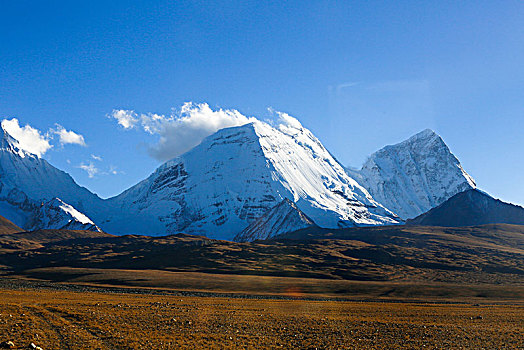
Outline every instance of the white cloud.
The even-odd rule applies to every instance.
[[[59,141],[61,145],[70,144],[75,144],[83,146],[87,146],[86,144],[83,136],[72,131],[71,130],[69,131],[59,124],[56,124],[56,129],[50,131],[53,133],[58,135],[59,137]]]
[[[98,161],[102,161],[103,160],[102,157],[92,154],[91,153],[91,158]]]
[[[272,118],[265,121],[282,132],[289,135],[294,135],[303,130],[303,127],[299,120],[295,118],[284,112],[277,111],[270,107],[268,110]]]
[[[42,135],[40,131],[26,124],[24,127],[20,127],[18,119],[14,118],[10,120],[4,119],[1,123],[2,128],[11,136],[18,141],[20,148],[36,155],[40,157],[48,151],[52,146],[49,142],[49,137],[46,135]]]
[[[129,129],[134,128],[136,124],[138,121],[137,115],[134,111],[126,110],[113,110],[113,112],[108,116],[117,120],[118,124],[124,127],[124,129]]]
[[[99,169],[95,167],[93,163],[91,162],[87,163],[81,163],[78,167],[83,170],[87,172],[89,178],[93,178],[95,175],[99,173]]]
[[[171,159],[189,150],[200,143],[203,138],[210,135],[223,128],[243,125],[257,120],[254,118],[245,116],[236,110],[223,110],[225,109],[212,110],[207,103],[197,104],[189,102],[183,105],[178,113],[168,116],[153,114],[143,114],[137,115],[135,112],[126,110],[114,110],[110,116],[115,119],[126,129],[131,129],[138,125],[146,132],[152,134],[159,135],[159,141],[154,145],[149,147],[149,152],[151,156],[159,160],[163,161]]]
[[[95,165],[92,161],[86,161],[88,162],[83,162],[77,167],[87,172],[89,178],[93,178],[96,176],[102,176],[113,175],[122,174],[125,172],[119,171],[117,167],[113,165],[111,165],[107,168],[107,172],[106,170],[102,170],[96,166]]]
[[[297,129],[299,130],[303,129],[303,127],[301,123],[295,118],[286,113],[277,111],[274,111],[278,117],[277,122],[278,125],[280,129],[285,128]]]

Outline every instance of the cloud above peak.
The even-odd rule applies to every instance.
[[[70,130],[69,131],[59,124],[56,124],[56,129],[50,131],[59,136],[59,141],[61,145],[70,144],[76,144],[82,146],[87,146],[86,144],[83,136],[74,132]]]
[[[20,148],[24,150],[40,157],[48,151],[52,146],[49,142],[50,138],[49,135],[43,135],[38,129],[34,128],[27,124],[21,127],[17,118],[13,118],[10,120],[6,119],[2,120],[1,125],[4,130],[12,137],[17,140]]]
[[[114,119],[125,129],[141,128],[144,131],[150,134],[158,135],[159,139],[157,143],[148,147],[148,151],[151,156],[161,161],[166,161],[182,154],[199,144],[203,139],[219,130],[224,128],[243,125],[258,120],[255,118],[245,116],[236,110],[224,109],[212,110],[207,103],[196,104],[198,103],[186,102],[179,110],[168,116],[151,113],[143,114],[138,114],[133,111],[127,110],[113,110],[109,117]]]
[[[19,121],[16,117],[11,119],[3,119],[1,122],[1,127],[13,138],[18,142],[18,147],[41,158],[48,150],[54,147],[51,143],[57,134],[58,138],[58,143],[62,146],[69,144],[75,144],[83,146],[87,146],[84,138],[82,135],[70,130],[66,130],[61,124],[55,124],[55,129],[50,129],[45,133],[27,124],[24,126],[20,126]]]

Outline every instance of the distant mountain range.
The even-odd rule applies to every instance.
[[[115,197],[104,200],[78,184],[67,174],[35,155],[21,149],[17,141],[4,130],[0,130],[0,214],[25,230],[50,229],[74,229],[109,232],[115,234],[142,234],[155,236],[176,233],[203,234],[211,238],[242,241],[265,238],[309,226],[336,228],[400,224],[440,205],[458,193],[476,188],[475,183],[439,136],[430,130],[426,130],[397,145],[387,146],[372,155],[360,170],[345,169],[311,132],[297,122],[277,125],[257,121],[241,126],[223,129],[206,138],[197,146],[181,156],[163,164],[146,179]]]

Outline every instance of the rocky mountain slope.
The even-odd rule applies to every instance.
[[[261,217],[254,221],[238,235],[234,239],[234,241],[241,242],[247,242],[257,240],[265,240],[277,235],[295,231],[316,225],[313,221],[302,212],[293,202],[286,198],[280,203],[268,211]]]
[[[25,228],[30,231],[36,230],[44,228],[49,229],[80,230],[85,230],[103,232],[92,220],[82,213],[78,211],[72,206],[64,202],[58,198],[53,198],[53,199],[43,204],[31,214]]]
[[[427,129],[398,144],[387,146],[371,155],[360,170],[347,170],[354,177],[367,189],[374,199],[404,219],[413,218],[442,203],[457,193],[477,187],[474,180],[462,167],[459,161],[451,152],[440,136],[431,130]]]
[[[411,220],[408,220],[408,224],[413,225],[444,226],[469,226],[500,223],[522,225],[524,225],[524,208],[520,206],[500,201],[479,190],[471,189],[457,194],[440,205],[417,217]]]
[[[17,226],[9,220],[5,218],[2,216],[0,216],[0,234],[9,234],[24,231],[19,227]]]

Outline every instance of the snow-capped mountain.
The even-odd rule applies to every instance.
[[[344,168],[337,162],[312,133],[291,117],[288,122],[275,126],[258,121],[241,126],[222,129],[205,139],[197,146],[181,156],[163,164],[149,177],[116,197],[107,201],[114,210],[101,225],[104,230],[111,233],[138,233],[154,235],[181,232],[207,235],[212,238],[232,239],[252,222],[286,198],[296,203],[297,207],[321,227],[342,227],[366,225],[394,224],[399,223],[398,217],[375,201],[369,193],[345,172]]]
[[[261,240],[268,239],[274,236],[317,225],[296,206],[293,202],[286,198],[280,203],[271,209],[261,217],[254,221],[233,239],[238,242],[248,242],[256,240]]]
[[[50,227],[39,227],[37,223],[63,222],[59,218],[75,221],[84,210],[88,209],[92,212],[105,212],[100,209],[103,204],[100,198],[85,188],[76,184],[70,175],[52,166],[45,160],[29,152],[23,150],[19,145],[18,141],[9,135],[2,127],[0,133],[0,213],[17,225],[25,229],[48,228]],[[57,210],[55,198],[60,198],[65,209]],[[53,217],[45,218],[43,213],[49,213]],[[77,221],[81,224],[83,219]]]
[[[43,159],[22,149],[16,140],[2,129],[0,135],[0,214],[25,229],[56,228],[103,230],[114,234],[131,234],[161,235],[181,232],[206,235],[211,238],[248,240],[266,238],[289,229],[298,229],[313,224],[328,228],[375,225],[400,224],[405,219],[414,217],[440,204],[459,192],[476,187],[473,179],[468,175],[440,137],[430,130],[426,130],[397,145],[387,146],[372,155],[361,170],[345,170],[312,133],[291,117],[283,115],[283,122],[274,125],[259,121],[220,130],[183,155],[165,163],[146,179],[115,197],[104,201],[85,188],[76,184],[68,174],[55,168]]]
[[[44,228],[48,229],[88,230],[91,231],[103,232],[100,228],[95,225],[93,221],[70,205],[57,198],[55,198],[45,203],[44,203],[37,209],[32,212],[25,226],[27,230],[31,231]]]
[[[367,189],[374,199],[404,219],[413,218],[439,205],[457,193],[476,187],[474,180],[462,167],[459,161],[451,152],[440,136],[431,130],[427,129],[398,144],[387,146],[371,155],[360,170],[354,170],[348,169],[348,173],[356,178]]]

